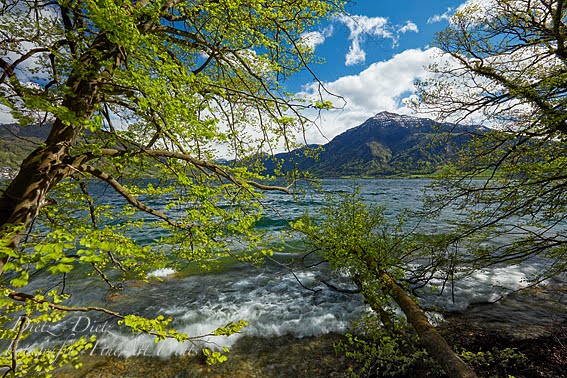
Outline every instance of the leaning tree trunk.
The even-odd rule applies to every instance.
[[[447,375],[451,378],[472,378],[477,376],[474,372],[452,349],[436,329],[429,321],[424,313],[417,303],[397,284],[387,272],[378,269],[376,262],[367,257],[365,261],[369,269],[376,274],[384,291],[395,301],[402,310],[406,316],[408,323],[410,323],[417,333],[421,342],[431,356],[440,364]],[[365,300],[370,306],[379,316],[386,329],[390,331],[394,331],[393,322],[380,303],[376,301],[372,295],[365,295]],[[364,282],[359,276],[355,276],[354,281],[359,289],[364,293]]]
[[[406,316],[408,323],[410,323],[417,333],[421,342],[429,354],[438,362],[449,377],[454,378],[468,378],[477,377],[476,373],[457,355],[427,318],[425,314],[419,306],[392,278],[386,271],[378,271],[380,281],[389,294],[400,307]]]
[[[370,307],[374,312],[378,314],[383,325],[386,330],[392,334],[396,332],[395,330],[394,323],[390,316],[386,311],[381,303],[377,300],[375,295],[367,290],[366,289],[364,282],[360,277],[360,276],[353,276],[353,280],[359,290],[363,294],[365,301]]]

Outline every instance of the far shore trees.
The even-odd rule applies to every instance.
[[[55,352],[34,352],[17,348],[29,322],[57,321],[68,312],[101,311],[113,316],[132,330],[185,341],[196,335],[177,334],[162,315],[149,319],[97,307],[66,305],[65,278],[75,274],[95,275],[115,290],[125,278],[143,278],[150,269],[201,262],[230,253],[230,243],[239,238],[246,259],[257,252],[262,239],[252,227],[261,214],[259,199],[263,190],[288,191],[287,187],[266,185],[254,170],[217,164],[215,147],[222,146],[235,159],[272,151],[275,146],[291,146],[291,136],[309,121],[300,114],[301,109],[323,107],[325,103],[307,103],[291,98],[280,85],[280,80],[306,67],[314,55],[301,37],[322,18],[341,10],[341,0],[169,0],[165,1],[143,0],[6,0],[0,6],[0,102],[23,127],[32,124],[50,125],[49,136],[23,161],[15,178],[2,188],[0,196],[0,274],[2,338],[10,341],[10,347],[2,351],[0,364],[7,376],[45,373],[54,368]],[[154,227],[168,231],[152,243],[141,245],[131,235]],[[93,345],[87,340],[78,340],[57,361],[74,362],[79,352]],[[118,209],[101,199],[101,186],[123,199]],[[51,288],[34,285],[34,278],[44,274],[52,275]],[[215,332],[228,335],[237,331],[244,323],[236,323]],[[167,206],[153,207],[152,198],[167,200]],[[143,181],[150,171],[153,181]]]

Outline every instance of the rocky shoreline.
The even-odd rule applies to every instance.
[[[330,334],[322,336],[299,339],[288,336],[265,338],[243,337],[233,348],[226,363],[215,366],[208,366],[197,356],[174,357],[166,359],[154,357],[134,357],[126,359],[115,358],[91,357],[84,359],[82,368],[78,370],[67,368],[59,371],[55,376],[67,378],[83,377],[94,378],[116,378],[120,377],[137,378],[195,378],[199,377],[212,378],[260,378],[299,377],[312,378],[343,377],[351,363],[346,357],[336,354],[333,347],[334,343],[340,340],[341,335]],[[514,364],[501,365],[475,366],[479,376],[522,377],[560,378],[567,367],[567,322],[548,328],[547,334],[536,338],[514,339],[493,331],[471,327],[465,324],[456,324],[445,329],[444,333],[452,336],[453,342],[462,347],[475,352],[497,348],[514,348],[525,355],[528,359],[520,365]],[[426,376],[444,376],[439,372],[423,372],[419,375],[413,373],[411,377]]]
[[[479,376],[516,377],[562,377],[567,368],[567,297],[565,288],[556,286],[554,290],[533,289],[524,293],[517,293],[493,304],[479,304],[472,306],[463,313],[448,314],[440,329],[450,343],[458,349],[465,349],[475,353],[485,353],[497,348],[501,350],[511,348],[525,356],[526,360],[518,361],[512,358],[497,364],[488,360],[477,361],[475,368]],[[207,366],[199,356],[181,356],[168,358],[148,357],[132,357],[127,359],[95,356],[83,358],[83,367],[78,370],[67,368],[58,371],[55,376],[64,378],[87,377],[98,378],[125,377],[133,378],[196,377],[250,378],[303,377],[309,378],[342,377],[353,363],[344,356],[335,353],[333,345],[343,337],[337,333],[299,339],[291,336],[283,336],[266,338],[245,336],[238,340],[231,349],[228,362],[220,365]],[[427,376],[443,376],[439,371],[413,372],[412,377]]]

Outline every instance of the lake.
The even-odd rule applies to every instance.
[[[130,312],[151,317],[161,314],[175,318],[173,324],[178,330],[192,336],[208,334],[217,327],[243,319],[250,323],[241,334],[230,337],[211,336],[185,344],[170,340],[156,344],[152,336],[127,333],[116,325],[116,320],[107,315],[94,313],[73,314],[60,323],[36,328],[24,345],[46,347],[58,347],[80,336],[96,335],[98,339],[92,354],[122,356],[156,356],[167,357],[196,351],[204,346],[215,348],[232,345],[241,336],[271,337],[285,335],[301,337],[345,332],[351,322],[369,310],[360,295],[334,291],[322,282],[330,282],[346,290],[354,288],[346,277],[329,271],[324,264],[308,269],[295,261],[307,252],[301,242],[288,237],[284,249],[260,266],[240,263],[227,264],[218,272],[192,274],[188,271],[177,272],[166,268],[151,273],[155,277],[149,282],[129,281],[124,284],[125,290],[117,294],[109,292],[105,283],[100,281],[69,278],[66,283],[69,292],[74,293],[70,303],[105,306],[119,312]],[[496,300],[506,293],[523,285],[526,276],[538,269],[537,264],[523,266],[495,267],[459,281],[455,287],[455,303],[448,292],[440,296],[432,295],[422,298],[425,304],[448,310],[463,310],[470,304]],[[385,206],[387,216],[392,217],[404,209],[417,209],[421,207],[423,190],[432,182],[425,179],[368,179],[358,181],[364,201]],[[285,232],[288,221],[293,221],[307,210],[312,211],[325,204],[325,195],[320,192],[309,192],[299,199],[283,193],[268,193],[265,200],[266,214],[258,226],[273,234]],[[323,193],[351,193],[355,185],[352,179],[322,180]],[[420,227],[430,233],[448,226],[443,220],[420,222]],[[49,276],[40,277],[39,285],[48,285]],[[137,236],[141,241],[155,236],[142,234]],[[111,203],[119,204],[120,198],[108,198]]]

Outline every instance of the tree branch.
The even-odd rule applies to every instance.
[[[127,189],[122,186],[118,181],[106,173],[94,167],[84,164],[76,167],[80,172],[87,173],[108,183],[114,190],[128,201],[132,205],[140,210],[141,210],[163,220],[170,225],[179,229],[191,229],[194,225],[187,226],[174,221],[162,212],[154,209],[144,204],[129,193]]]
[[[11,372],[15,373],[17,368],[17,349],[19,341],[20,340],[25,329],[25,326],[28,319],[27,316],[21,316],[20,319],[17,335],[16,336],[12,343],[11,352],[11,367],[4,373],[3,377],[5,377]]]
[[[18,65],[32,56],[37,53],[44,52],[49,52],[49,48],[36,48],[30,50],[12,63],[12,64],[8,66],[7,62],[2,59],[1,62],[0,67],[5,70],[0,78],[0,83],[3,83],[7,75],[8,76],[12,76],[14,70]]]
[[[44,299],[39,299],[32,295],[25,293],[16,292],[12,291],[8,295],[11,299],[24,302],[29,301],[40,304],[48,304],[48,307],[57,310],[69,312],[83,312],[96,311],[108,314],[122,319],[124,316],[117,312],[112,311],[105,308],[93,306],[83,307],[72,307],[56,304],[48,301]]]
[[[147,150],[129,151],[113,149],[101,149],[102,156],[109,157],[127,155],[132,155],[143,154],[156,157],[172,158],[188,162],[196,167],[206,169],[240,186],[251,186],[257,189],[269,191],[280,191],[289,194],[291,193],[289,189],[290,187],[275,186],[262,184],[255,181],[238,179],[230,174],[219,165],[195,158],[186,154],[165,150]],[[93,155],[88,158],[93,158],[98,157]]]

